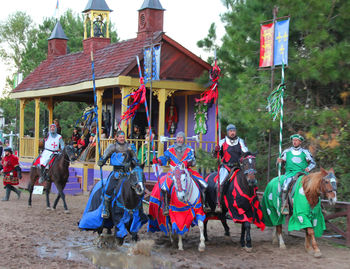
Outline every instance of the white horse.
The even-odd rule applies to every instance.
[[[204,201],[201,201],[201,197],[199,188],[192,178],[190,174],[183,163],[176,166],[170,171],[174,187],[176,192],[169,192],[173,194],[172,195],[176,194],[177,200],[186,205],[179,209],[187,209],[194,210],[199,209],[198,206],[200,206],[200,211],[203,208],[199,205]],[[200,243],[197,249],[201,252],[205,250],[204,224],[203,219],[194,219],[194,221],[197,221],[200,233]],[[178,249],[183,250],[182,234],[178,233]],[[182,212],[175,209],[179,208],[174,205],[170,205],[170,210],[174,209],[173,210],[173,214],[182,213]],[[170,234],[171,241],[173,242],[172,236]],[[175,200],[171,197],[171,202]],[[170,213],[169,217],[172,224]],[[173,229],[170,230],[173,231]]]

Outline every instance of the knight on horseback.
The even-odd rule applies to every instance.
[[[136,165],[138,162],[136,154],[132,147],[129,143],[125,141],[125,133],[122,131],[118,131],[116,135],[116,143],[109,145],[105,151],[103,156],[98,162],[98,166],[103,166],[110,157],[111,159],[110,163],[113,167],[114,175],[111,179],[106,187],[106,191],[104,197],[104,202],[103,209],[101,215],[102,218],[107,219],[111,216],[110,215],[111,199],[116,186],[120,177],[128,173],[132,164]]]
[[[308,174],[316,165],[316,164],[310,152],[306,149],[301,147],[301,143],[304,141],[304,137],[298,134],[293,134],[295,135],[290,136],[293,146],[283,151],[281,158],[277,158],[277,163],[285,162],[285,172],[286,177],[284,181],[282,186],[281,203],[281,213],[284,215],[289,215],[288,194],[290,190],[290,186],[296,181],[301,174]]]
[[[176,143],[168,148],[164,153],[164,155],[158,158],[154,157],[153,164],[158,164],[162,166],[166,166],[168,162],[172,169],[176,167],[180,163],[184,163],[185,166],[190,174],[192,178],[197,184],[201,192],[203,203],[205,200],[205,191],[208,185],[201,175],[196,171],[190,168],[196,165],[196,160],[195,156],[194,151],[190,146],[185,144],[185,132],[179,131],[176,136]],[[169,213],[169,205],[167,193],[165,186],[161,186],[162,194],[164,198],[164,206],[163,213],[166,217]],[[204,205],[204,211],[209,206]]]
[[[40,164],[41,172],[39,180],[39,184],[40,183],[44,182],[47,178],[47,171],[49,167],[48,163],[59,153],[59,151],[64,149],[65,145],[61,135],[57,133],[57,128],[55,124],[54,123],[49,126],[49,131],[50,129],[48,136],[45,138],[44,149],[40,156],[39,155],[40,160]]]
[[[248,149],[244,142],[244,140],[237,136],[237,130],[235,125],[229,124],[226,129],[227,133],[226,138],[219,140],[219,145],[215,147],[213,154],[216,158],[216,156],[219,151],[221,160],[221,164],[219,172],[220,184],[220,192],[217,193],[218,202],[221,197],[222,199],[222,194],[224,187],[225,182],[228,180],[233,171],[240,168],[239,161],[243,153],[248,152]],[[219,206],[215,209],[216,213],[222,213],[221,203],[217,203]]]

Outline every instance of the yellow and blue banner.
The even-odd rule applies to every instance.
[[[144,75],[145,85],[148,81],[153,80],[159,80],[160,70],[160,58],[161,48],[160,44],[149,47],[144,48]]]
[[[287,20],[279,21],[275,23],[274,47],[274,65],[282,65],[282,63],[286,65],[288,65],[288,51],[289,29],[289,25],[290,19]]]

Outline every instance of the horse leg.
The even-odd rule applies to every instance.
[[[46,200],[47,208],[45,209],[49,210],[51,209],[50,204],[49,196],[51,188],[51,184],[53,183],[46,181]]]
[[[136,232],[132,232],[130,233],[132,236],[132,241],[137,242],[139,240],[138,233]]]
[[[250,222],[245,222],[243,225],[245,226],[246,234],[246,245],[245,249],[247,252],[251,252],[252,248],[251,237],[250,233],[251,227]]]
[[[65,211],[63,212],[68,213],[69,213],[69,211],[66,203],[65,196],[64,192],[63,191],[64,186],[60,187],[57,187],[59,194],[59,195],[61,198],[62,199]],[[58,197],[57,199],[59,199]],[[57,201],[58,203],[58,200]]]
[[[222,217],[221,215],[220,219],[225,231],[224,235],[226,236],[230,236],[230,230],[228,224],[227,226],[227,221],[225,215],[226,214],[222,214]]]
[[[241,232],[240,243],[243,250],[245,247],[245,227],[243,222],[241,225]]]
[[[207,228],[208,221],[207,219],[204,223],[204,233],[205,241],[208,241]]]
[[[28,185],[29,196],[28,203],[28,204],[29,209],[32,205],[32,196],[34,185],[32,178]]]
[[[204,229],[203,225],[204,227],[203,221],[199,220],[198,223],[198,225],[200,233],[200,243],[198,249],[201,253],[202,252],[205,250],[205,238],[203,232],[203,227]]]
[[[307,252],[308,253],[312,255],[314,254],[314,252],[312,248],[311,244],[310,240],[311,242],[310,235],[308,233],[307,229],[305,229],[305,249]]]
[[[61,196],[59,195],[61,194],[58,194],[54,202],[53,209],[56,209],[56,207]]]
[[[276,228],[276,233],[278,238],[279,244],[280,249],[286,249],[286,248],[282,235],[282,225],[277,225]]]
[[[182,250],[184,250],[183,247],[182,237],[179,233],[178,238],[178,250],[184,251]]]
[[[314,231],[313,228],[306,228],[308,234],[311,242],[312,247],[315,253],[314,252],[314,257],[316,257],[317,258],[322,256],[322,254],[319,248],[318,247],[315,237]]]

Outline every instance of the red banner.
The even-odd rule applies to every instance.
[[[259,67],[265,67],[272,66],[273,64],[273,50],[274,34],[274,30],[273,23],[264,25],[261,26],[260,39],[260,56]]]

